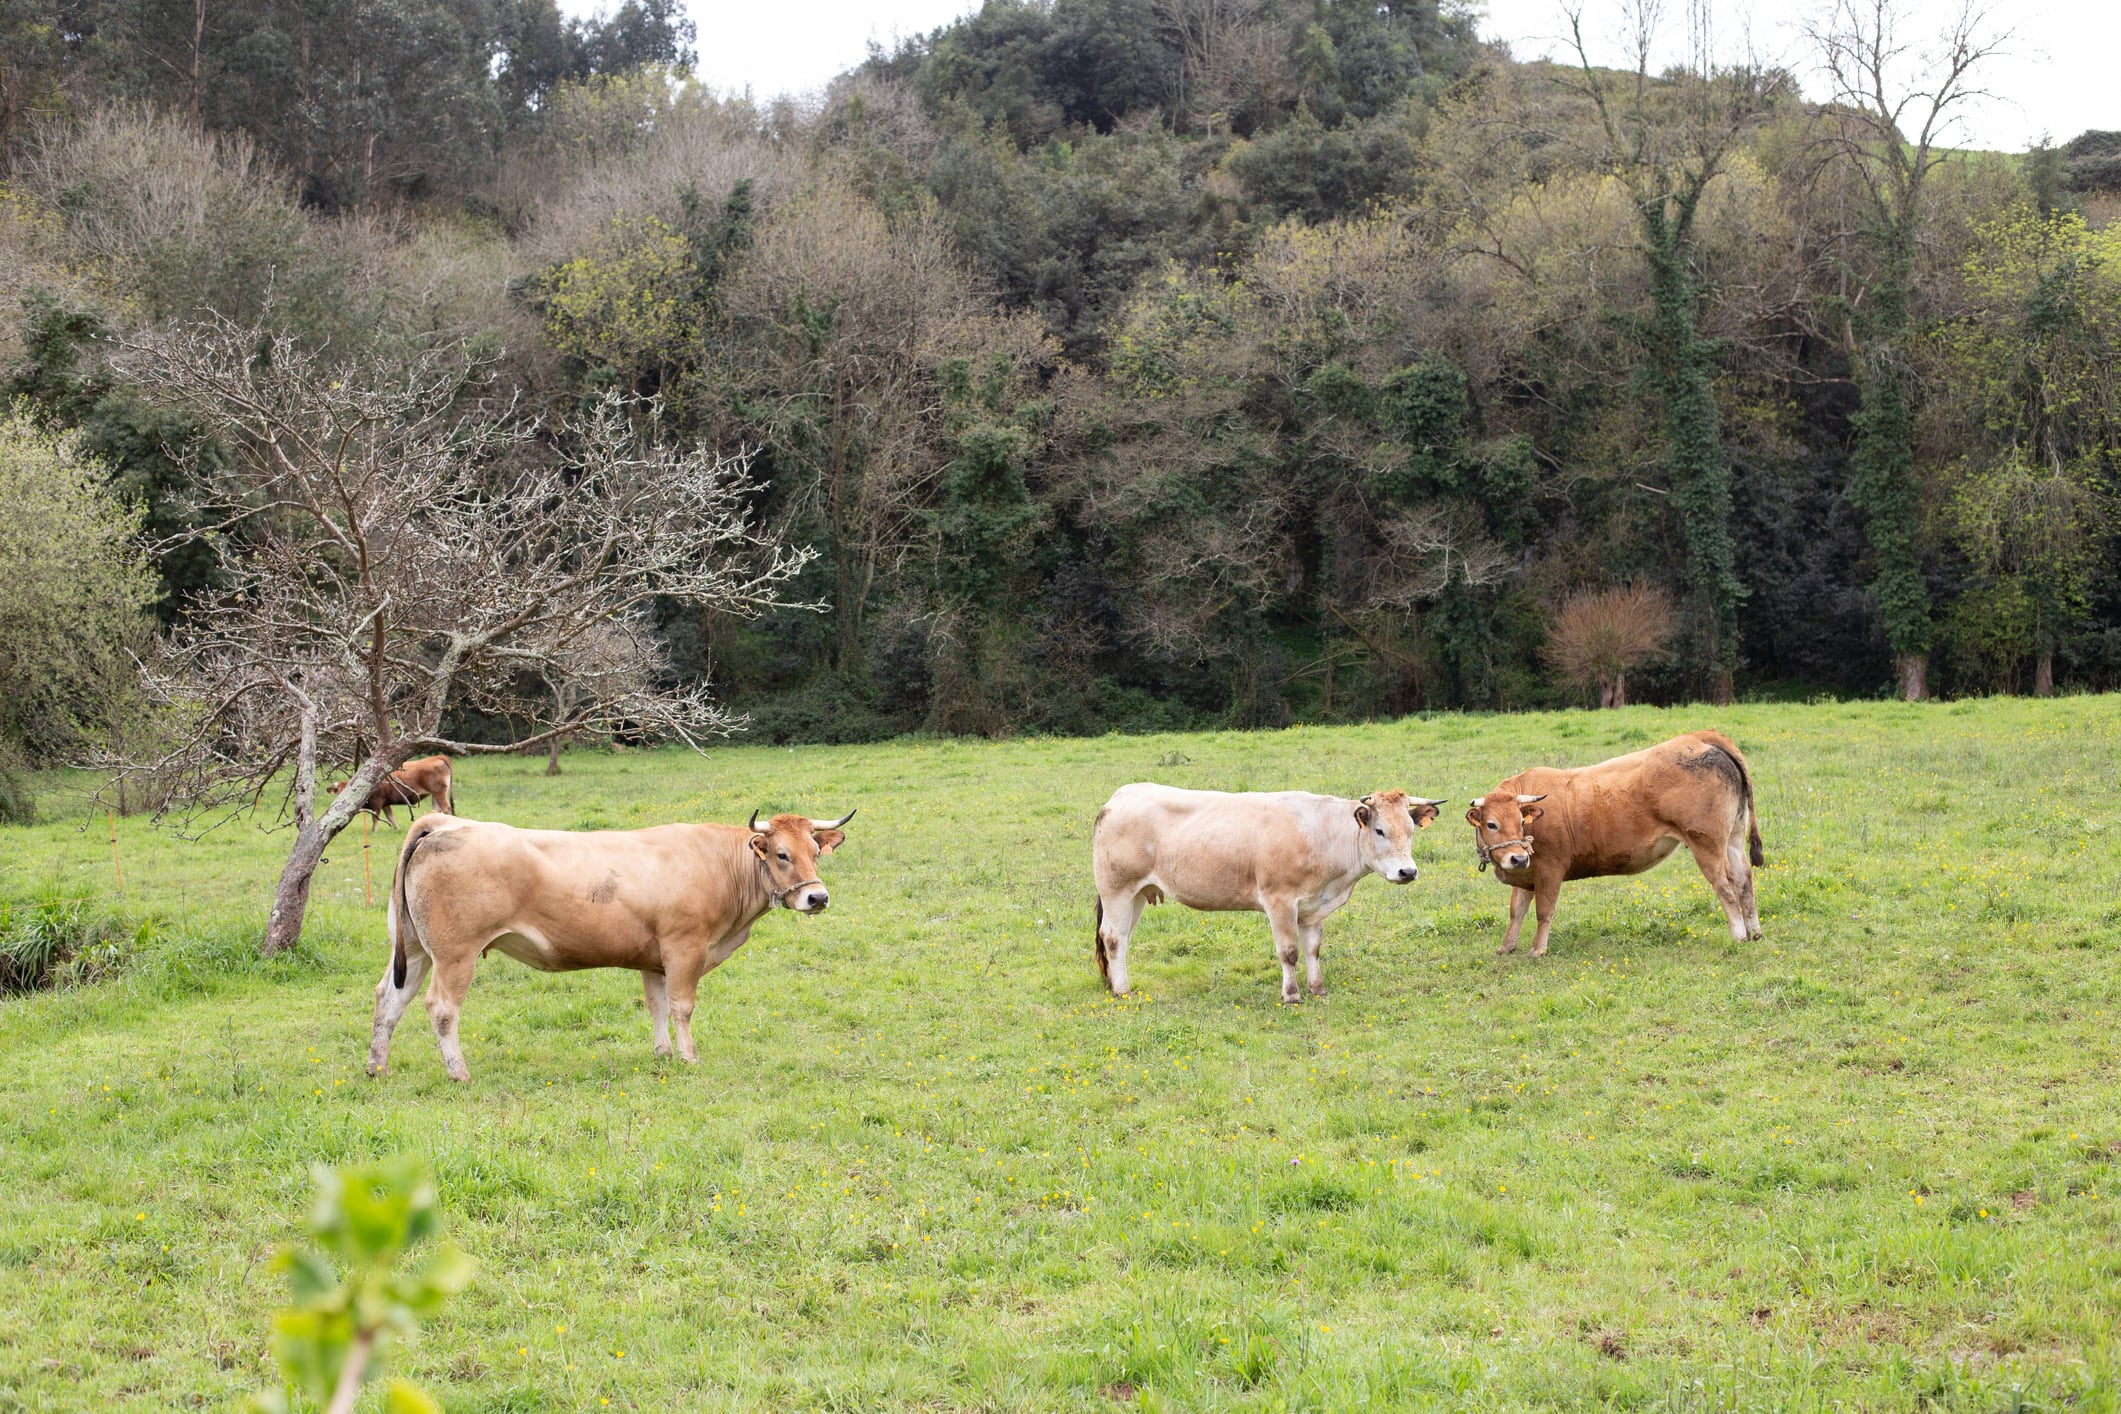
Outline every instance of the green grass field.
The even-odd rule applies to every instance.
[[[386,1080],[362,1076],[383,912],[363,905],[359,838],[334,846],[302,950],[268,966],[246,956],[285,839],[238,821],[195,843],[121,823],[122,909],[160,922],[118,981],[0,1003],[0,1409],[224,1407],[269,1380],[270,1253],[300,1229],[313,1164],[417,1150],[436,1166],[451,1236],[478,1260],[476,1283],[394,1361],[453,1410],[1492,1408],[2114,1409],[2121,1400],[2121,1113],[2116,1083],[2118,698],[1463,717],[1263,734],[574,756],[556,781],[525,759],[461,764],[465,814],[574,829],[744,816],[755,806],[861,813],[827,869],[829,916],[774,915],[701,990],[698,1067],[656,1058],[633,973],[547,976],[489,957],[463,1014],[470,1087],[448,1083],[420,1011],[408,1015]],[[1111,788],[1137,778],[1216,788],[1411,789],[1457,802],[1416,844],[1422,880],[1400,890],[1369,880],[1327,928],[1327,1001],[1284,1010],[1263,918],[1153,909],[1135,937],[1136,999],[1105,997],[1091,957],[1088,828]],[[1507,891],[1475,870],[1463,801],[1529,763],[1583,763],[1712,723],[1731,731],[1753,759],[1770,865],[1759,883],[1766,941],[1739,945],[1684,855],[1641,878],[1570,885],[1548,959],[1496,957]],[[110,842],[101,817],[0,831],[4,895],[112,892]],[[377,832],[379,901],[399,835]]]

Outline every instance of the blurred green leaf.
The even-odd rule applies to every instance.
[[[272,1349],[286,1388],[257,1395],[249,1407],[262,1412],[290,1410],[290,1393],[320,1405],[328,1401],[352,1360],[359,1363],[357,1378],[365,1379],[394,1336],[409,1332],[472,1280],[473,1261],[455,1246],[440,1246],[415,1270],[397,1271],[402,1256],[434,1232],[440,1215],[437,1194],[425,1162],[411,1155],[364,1165],[313,1168],[318,1190],[309,1223],[316,1249],[284,1247],[273,1265],[288,1278],[292,1303],[273,1318]],[[439,1413],[439,1406],[416,1386],[393,1379],[385,1406],[393,1414]]]

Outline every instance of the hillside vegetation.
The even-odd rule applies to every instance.
[[[1564,605],[1618,591],[1669,599],[1674,629],[1625,674],[1636,700],[2107,688],[2121,681],[2121,590],[2113,551],[2120,279],[2103,133],[2020,157],[1940,148],[1905,211],[1864,205],[1903,134],[1870,128],[1739,57],[1644,78],[1517,61],[1435,0],[995,0],[796,101],[730,97],[686,77],[695,34],[666,0],[566,23],[548,0],[397,0],[384,7],[246,0],[206,8],[101,0],[90,6],[12,5],[0,23],[0,397],[47,431],[69,429],[158,538],[187,528],[192,480],[227,454],[153,382],[106,361],[112,336],[221,318],[370,370],[453,349],[550,428],[610,390],[660,400],[638,418],[664,439],[752,452],[759,523],[819,553],[786,608],[749,621],[664,605],[654,626],[671,683],[706,683],[775,742],[1272,724],[1597,701],[1598,682],[1554,670],[1583,650]],[[40,754],[112,733],[109,683],[68,655],[1,664],[11,741]],[[158,552],[159,622],[175,622],[216,583],[199,546]]]
[[[1,1002],[0,1402],[27,1408],[221,1407],[264,1383],[273,1245],[298,1231],[311,1165],[411,1151],[433,1160],[451,1237],[478,1261],[476,1281],[401,1354],[399,1366],[453,1410],[665,1409],[1542,1408],[2112,1410],[2119,1400],[2121,1136],[2114,1109],[2116,741],[2121,707],[2111,696],[2051,700],[1440,717],[1268,733],[571,755],[557,780],[520,758],[459,763],[465,811],[528,825],[589,828],[859,806],[822,918],[772,917],[701,990],[699,1067],[656,1059],[632,973],[547,976],[489,957],[464,1013],[471,1086],[449,1084],[415,1011],[381,1082],[360,1073],[385,945],[356,833],[335,842],[301,948],[261,963],[251,944],[281,849],[246,821],[191,842],[118,821],[119,894],[106,824],[47,796],[48,824],[11,831],[0,891],[17,900],[90,894],[145,926],[115,981]],[[1135,937],[1135,999],[1106,998],[1091,958],[1088,827],[1112,787],[1137,778],[1219,788],[1414,789],[1455,803],[1416,844],[1421,880],[1399,890],[1368,881],[1327,929],[1327,1000],[1284,1010],[1262,919],[1154,909]],[[1760,944],[1732,944],[1706,888],[1681,858],[1641,878],[1570,885],[1548,959],[1497,958],[1506,891],[1474,870],[1461,802],[1532,762],[1584,763],[1713,721],[1753,760],[1767,850]],[[398,835],[377,832],[376,897]]]

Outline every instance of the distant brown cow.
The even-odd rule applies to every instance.
[[[437,810],[452,815],[454,803],[451,764],[446,756],[437,755],[409,761],[386,777],[374,787],[361,808],[395,825],[393,806],[404,805],[411,816],[417,802],[431,797]],[[334,794],[344,791],[348,782],[340,781],[332,786]]]
[[[743,827],[687,822],[629,831],[571,832],[527,829],[432,814],[410,827],[402,846],[389,908],[390,959],[377,990],[368,1074],[384,1072],[395,1026],[432,968],[425,1006],[449,1075],[460,1082],[469,1079],[459,1040],[458,1018],[480,957],[496,950],[542,972],[614,967],[640,971],[658,1054],[669,1054],[674,1025],[679,1055],[689,1063],[698,1059],[689,1024],[700,979],[743,945],[758,920],[778,905],[809,916],[825,911],[830,895],[817,875],[817,858],[843,844],[850,813],[832,822],[785,814]]]
[[[1561,885],[1568,880],[1640,873],[1654,867],[1684,842],[1725,910],[1735,941],[1761,937],[1752,869],[1765,863],[1748,763],[1734,742],[1716,731],[1699,731],[1592,766],[1573,769],[1535,768],[1503,781],[1467,811],[1482,869],[1493,863],[1497,879],[1512,888],[1509,925],[1500,953],[1515,951],[1526,909],[1536,902],[1538,921],[1532,955],[1544,956]]]

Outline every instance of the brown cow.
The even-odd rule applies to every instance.
[[[376,784],[361,808],[395,825],[393,806],[407,806],[409,818],[419,800],[432,798],[436,810],[444,814],[454,814],[452,765],[446,756],[438,755],[410,760]],[[342,792],[348,783],[341,780],[332,786],[334,794]]]
[[[842,844],[849,814],[829,823],[786,814],[745,826],[674,824],[633,831],[571,832],[527,829],[431,814],[407,830],[388,908],[392,956],[378,987],[368,1072],[384,1073],[393,1029],[432,967],[426,1007],[450,1077],[468,1081],[456,1024],[478,960],[493,949],[544,972],[620,966],[641,972],[658,1054],[669,1054],[672,1023],[683,1060],[698,1061],[689,1023],[699,980],[744,944],[752,927],[776,904],[809,916],[825,911],[830,895],[816,874],[817,859]]]
[[[1765,863],[1748,765],[1736,744],[1717,731],[1698,731],[1597,765],[1575,769],[1535,768],[1503,781],[1467,811],[1482,870],[1493,864],[1498,880],[1512,887],[1509,924],[1500,953],[1515,951],[1526,909],[1537,902],[1538,923],[1532,955],[1544,955],[1561,886],[1566,880],[1643,873],[1685,843],[1725,910],[1735,941],[1761,937],[1752,869]]]
[[[1093,824],[1093,869],[1098,894],[1095,955],[1114,995],[1129,992],[1127,961],[1131,936],[1146,906],[1169,898],[1194,909],[1265,913],[1283,971],[1282,1000],[1300,1003],[1297,963],[1303,959],[1310,993],[1323,996],[1322,929],[1325,919],[1345,903],[1357,883],[1372,873],[1400,885],[1414,881],[1418,871],[1410,852],[1412,833],[1437,818],[1440,802],[1389,789],[1355,800],[1301,792],[1223,793],[1136,783],[1119,787]]]

